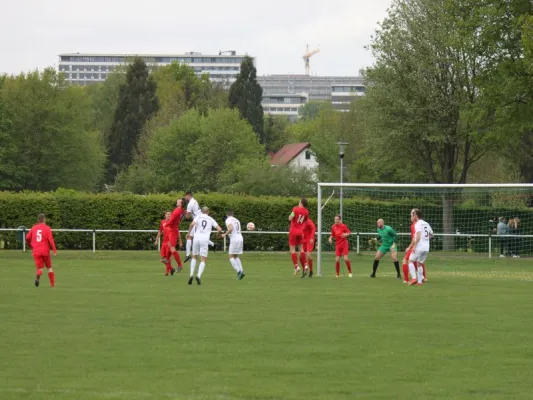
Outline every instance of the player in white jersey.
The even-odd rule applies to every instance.
[[[201,277],[204,271],[206,265],[211,232],[215,228],[218,232],[222,232],[222,230],[215,220],[209,216],[209,209],[205,206],[199,216],[195,217],[189,228],[189,236],[194,229],[194,236],[192,246],[192,258],[190,268],[190,278],[187,284],[191,285],[193,281],[198,255],[201,258],[198,273],[196,277],[196,281],[198,285],[201,285]]]
[[[230,264],[237,273],[237,279],[242,280],[245,276],[242,265],[239,255],[243,254],[243,238],[241,229],[241,225],[240,221],[233,216],[233,212],[230,208],[227,212],[227,218],[225,222],[227,230],[222,236],[223,237],[230,236],[229,252],[228,250]]]
[[[188,203],[187,202],[186,219],[192,220],[201,214],[201,210],[199,204],[193,196],[192,192],[188,191],[190,192],[185,193],[185,197]],[[184,262],[188,262],[191,258],[192,240],[193,242],[194,231],[189,231],[191,232],[187,235],[186,248],[186,257]]]
[[[413,220],[415,223],[415,235],[412,248],[412,252],[409,258],[409,269],[411,276],[411,280],[410,285],[422,285],[424,279],[423,270],[423,266],[430,250],[430,240],[433,236],[433,232],[431,227],[427,222],[423,220],[423,216],[421,211],[416,208],[413,212]],[[414,262],[417,262],[417,270],[415,270]]]

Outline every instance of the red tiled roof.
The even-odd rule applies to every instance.
[[[288,163],[297,156],[303,151],[311,147],[311,143],[307,142],[303,143],[298,143],[285,145],[282,149],[272,156],[270,163],[276,166],[289,164]]]

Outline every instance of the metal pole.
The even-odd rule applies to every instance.
[[[92,237],[92,250],[93,254],[95,254],[96,248],[96,234],[95,230],[93,230]]]
[[[159,236],[158,241],[158,251],[162,250],[161,249],[161,236]]]
[[[317,199],[318,206],[317,213],[317,230],[318,234],[317,241],[317,275],[322,277],[322,270],[321,266],[322,256],[322,244],[321,246],[322,240],[322,189],[320,185],[318,186]]]
[[[358,232],[357,234],[357,254],[361,253],[360,252],[360,236]]]
[[[492,257],[492,237],[489,233],[489,239],[488,237],[489,243],[488,242],[489,251],[489,259],[493,258]]]
[[[226,236],[224,236],[223,239],[223,252],[226,252]]]
[[[343,213],[343,186],[340,187],[340,213],[341,219],[342,221]],[[342,186],[343,183],[343,156],[341,153],[340,158],[340,182]]]
[[[26,250],[26,232],[25,234],[26,230],[24,228],[22,231],[23,235],[22,242],[23,251],[25,254]]]

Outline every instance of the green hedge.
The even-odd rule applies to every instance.
[[[52,193],[14,193],[0,192],[0,227],[16,228],[22,225],[29,227],[34,224],[38,213],[45,212],[52,228],[119,229],[156,229],[165,210],[173,209],[177,195],[152,195],[142,196],[126,194],[92,194],[63,190]],[[239,196],[213,193],[195,195],[201,205],[210,206],[212,215],[219,223],[223,223],[226,209],[230,206],[243,224],[253,220],[259,231],[288,231],[288,214],[299,199],[293,198]],[[345,219],[353,232],[374,232],[376,216],[383,218],[399,232],[409,232],[409,214],[415,200],[399,199],[393,202],[377,201],[366,198],[349,198],[344,201]],[[488,220],[500,215],[513,215],[516,210],[459,206],[454,209],[455,226],[465,233],[489,233]],[[154,233],[97,233],[97,249],[127,249],[131,250],[154,249]],[[252,234],[245,237],[246,250],[287,250],[287,235],[258,235]],[[92,249],[92,233],[58,233],[55,234],[59,249]],[[487,251],[486,240],[475,239],[469,242],[466,238],[455,238],[456,249]],[[522,234],[533,234],[533,210],[527,209],[520,211]],[[338,207],[338,202],[333,200],[322,210],[325,221],[323,231],[328,231]],[[418,200],[415,205],[423,208],[425,214],[433,216],[442,215],[442,207],[438,204]],[[16,234],[1,232],[0,239],[5,248],[21,248],[16,239]],[[487,225],[480,223],[476,230],[465,232],[461,225],[466,220],[487,221]],[[442,218],[433,218],[430,222],[435,232],[442,232]],[[361,237],[361,247],[365,250],[373,250],[374,246],[369,241],[370,237]],[[521,248],[531,251],[533,243],[530,239],[522,239]],[[316,221],[316,201],[311,199],[309,207],[312,218]],[[435,238],[432,245],[437,251],[442,245],[442,238]],[[402,237],[399,242],[401,250],[408,245],[409,237]],[[184,222],[181,229],[186,229],[188,224]],[[356,244],[352,238],[352,248]],[[220,247],[222,241],[216,241]]]

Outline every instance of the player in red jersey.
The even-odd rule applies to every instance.
[[[165,264],[166,268],[165,272],[165,276],[169,276],[169,273],[174,276],[175,270],[171,265],[170,256],[171,256],[169,244],[170,228],[167,226],[171,216],[171,212],[167,211],[165,214],[165,218],[161,221],[157,236],[155,242],[157,245],[162,235],[163,239],[161,243],[160,250],[161,262]]]
[[[404,283],[409,283],[409,268],[408,264],[409,262],[409,258],[412,252],[414,246],[415,238],[415,224],[416,222],[414,217],[416,208],[411,210],[411,217],[410,215],[411,223],[410,231],[411,233],[411,242],[407,249],[406,248],[406,253],[402,262],[402,266],[404,278]],[[426,277],[426,273],[425,264],[421,264],[423,270],[424,282],[427,281]],[[414,262],[415,268],[417,268],[417,264],[418,263]]]
[[[178,252],[176,248],[178,244],[180,249],[183,245],[181,235],[179,231],[179,225],[181,221],[184,217],[186,213],[186,205],[187,201],[183,198],[177,200],[177,207],[172,213],[170,219],[167,224],[169,230],[168,245],[170,249],[170,254],[172,254],[178,265],[177,272],[179,273],[183,268],[183,266]]]
[[[26,236],[26,241],[32,249],[32,251],[37,271],[36,273],[35,286],[38,287],[39,285],[43,267],[46,267],[48,271],[48,275],[51,287],[55,287],[55,275],[52,266],[50,251],[52,249],[54,256],[57,255],[56,247],[51,229],[46,223],[46,218],[44,214],[38,214],[38,224],[33,226]]]
[[[349,276],[351,279],[352,275],[351,263],[348,256],[349,251],[349,247],[348,238],[351,233],[349,229],[346,225],[342,223],[340,215],[336,215],[335,218],[335,222],[332,227],[329,242],[332,243],[335,238],[336,263],[336,276],[338,279],[340,272],[340,257],[343,256],[345,263],[349,273]]]
[[[289,239],[289,246],[292,260],[294,267],[294,276],[301,270],[298,264],[298,258],[296,250],[300,251],[304,242],[303,231],[303,227],[308,219],[309,213],[307,209],[308,203],[307,199],[302,198],[297,207],[294,207],[289,217],[290,224]],[[303,258],[303,262],[306,266],[305,252]],[[304,274],[306,272],[304,266]]]
[[[311,253],[313,252],[314,248],[316,229],[314,222],[309,218],[308,219],[304,226],[303,231],[303,235],[304,239],[300,256],[300,260],[303,270],[302,279],[306,276],[306,268],[308,265],[309,275],[310,279],[313,275],[313,261]]]

